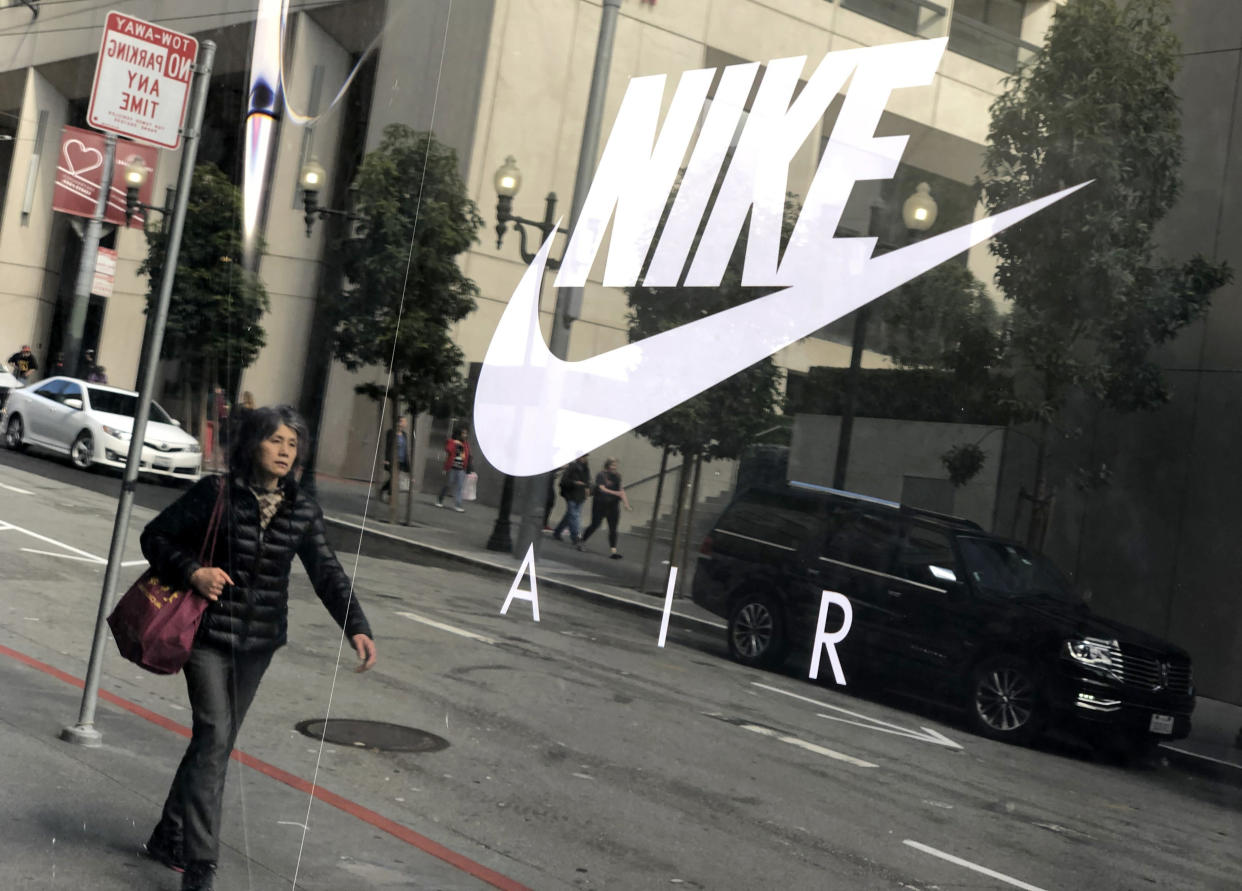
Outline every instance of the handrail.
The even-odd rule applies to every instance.
[[[657,472],[640,479],[634,483],[624,484],[624,488],[628,491],[636,487],[656,479],[660,477],[661,473]],[[675,470],[678,470],[683,466],[680,464],[672,467],[666,468],[665,473],[669,473]]]

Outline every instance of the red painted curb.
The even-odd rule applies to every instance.
[[[356,803],[236,749],[231,754],[232,759],[269,777],[307,794],[401,840],[502,891],[531,891],[527,886],[487,868],[417,832]],[[189,728],[105,690],[99,690],[99,698],[187,739],[192,734]],[[83,680],[27,655],[0,644],[0,653],[80,689],[84,687]]]

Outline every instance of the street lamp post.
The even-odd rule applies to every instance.
[[[855,312],[850,363],[847,374],[833,478],[833,488],[845,490],[853,424],[855,415],[862,354],[865,348],[866,332],[871,312],[871,303],[866,303]],[[929,184],[922,181],[902,205],[902,219],[907,230],[914,233],[913,238],[917,239],[935,223],[938,211],[937,203],[931,195]],[[878,229],[874,221],[875,212],[880,208],[873,206],[872,234],[876,234]],[[876,246],[892,247],[881,243]]]
[[[164,215],[168,214],[167,206],[158,206],[145,204],[139,200],[139,194],[142,187],[146,182],[150,172],[143,157],[139,155],[133,155],[124,162],[123,169],[123,177],[126,188],[125,222],[127,227],[132,218],[140,212],[144,213],[144,229],[145,227],[145,214],[154,211]]]
[[[496,213],[497,249],[502,246],[504,236],[511,222],[518,233],[520,254],[524,263],[530,264],[542,243],[554,232],[567,233],[565,229],[558,229],[555,215],[558,198],[553,191],[545,197],[545,216],[540,222],[512,214],[513,198],[520,189],[522,176],[514,158],[511,154],[493,176],[498,198]],[[493,530],[485,547],[493,551],[511,551],[513,547],[511,532],[511,516],[515,481],[511,475],[505,475],[499,511]],[[538,231],[541,235],[533,251],[528,248],[527,226]],[[557,270],[560,266],[560,260],[549,257],[544,270]],[[540,277],[537,304],[541,306],[544,276]],[[538,486],[542,477],[532,478],[532,485]]]
[[[304,215],[307,239],[311,237],[316,218],[323,219],[330,217],[339,217],[351,222],[361,222],[366,220],[365,216],[349,211],[343,211],[324,207],[319,204],[319,195],[323,188],[326,178],[326,170],[312,157],[303,166],[299,175],[299,185],[303,194]]]

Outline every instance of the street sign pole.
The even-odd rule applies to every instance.
[[[63,729],[60,735],[64,741],[87,746],[101,746],[101,734],[93,727],[103,655],[107,638],[106,622],[114,597],[129,524],[154,383],[156,364],[161,348],[178,257],[216,47],[214,41],[206,40],[201,43],[189,112],[189,126],[184,132],[184,143],[176,190],[175,205],[170,222],[167,249],[154,319],[144,346],[143,371],[125,471],[114,526],[81,706],[77,724]]]
[[[80,355],[86,317],[95,270],[103,223],[107,212],[114,168],[117,136],[109,132],[106,137],[99,196],[96,202],[95,211],[88,224],[82,240],[82,250],[73,295],[73,301],[67,332],[62,336],[61,349],[67,375],[71,377],[85,377],[80,368]]]

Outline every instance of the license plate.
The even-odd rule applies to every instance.
[[[1149,732],[1167,735],[1173,733],[1174,723],[1174,717],[1169,715],[1153,714],[1150,720]]]
[[[166,471],[171,469],[171,463],[164,461],[156,461],[153,463],[153,467],[158,470],[164,470]]]

